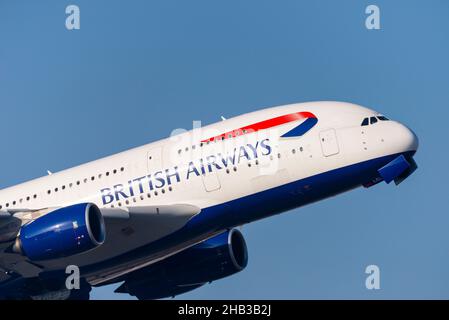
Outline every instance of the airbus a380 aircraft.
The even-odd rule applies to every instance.
[[[312,102],[269,108],[236,117],[41,178],[0,191],[0,297],[4,299],[88,299],[91,287],[123,282],[116,292],[127,293],[142,299],[154,299],[175,296],[243,270],[248,262],[247,248],[242,234],[235,227],[339,194],[360,186],[370,187],[382,181],[400,183],[417,168],[413,158],[418,146],[418,138],[409,128],[374,111],[354,104],[335,102]],[[66,266],[78,266],[82,280],[80,290],[66,289]]]

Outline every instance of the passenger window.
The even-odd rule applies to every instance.
[[[370,123],[371,125],[376,123],[378,121],[376,117],[371,117],[370,119]]]
[[[367,118],[365,118],[362,122],[361,126],[365,126],[369,125],[369,119]]]

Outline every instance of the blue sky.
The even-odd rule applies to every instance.
[[[368,190],[361,189],[309,206],[245,226],[243,230],[249,247],[250,261],[245,271],[182,296],[191,299],[310,299],[449,298],[449,219],[447,189],[449,98],[449,1],[387,0],[298,1],[238,0],[220,1],[197,0],[187,1],[95,1],[73,0],[34,1],[0,0],[0,143],[1,153],[0,188],[44,175],[47,169],[57,171],[165,137],[175,128],[191,128],[193,119],[206,124],[219,121],[221,115],[229,117],[269,106],[316,100],[343,100],[366,105],[410,126],[420,138],[420,148],[416,158],[420,169],[399,187],[382,184]],[[65,7],[70,4],[79,5],[81,12],[81,30],[69,31],[65,28]],[[370,291],[365,288],[365,267],[371,264],[379,265],[381,273],[381,290]],[[381,30],[367,30],[365,8],[370,4],[377,4],[381,11]],[[112,294],[114,287],[95,289],[92,296],[96,299],[127,298]]]

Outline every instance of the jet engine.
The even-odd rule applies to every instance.
[[[83,203],[57,209],[22,226],[19,234],[13,246],[13,251],[21,254],[33,261],[37,261],[53,259],[71,256],[88,251],[103,244],[105,239],[105,226],[104,219],[99,209],[95,204],[89,203]]]
[[[248,260],[248,256],[246,243],[240,231],[234,229],[216,236],[196,245],[162,261],[150,266],[134,272],[121,279],[121,281],[125,280],[124,284],[115,291],[121,293],[128,293],[135,296],[140,299],[159,299],[174,296],[198,288],[206,283],[220,279],[242,271],[247,266]]]

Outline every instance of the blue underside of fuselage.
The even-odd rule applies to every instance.
[[[103,269],[109,269],[114,266],[151,257],[180,244],[199,237],[274,215],[327,198],[352,189],[373,180],[379,176],[377,170],[391,161],[400,154],[394,154],[358,163],[326,172],[277,187],[250,195],[221,204],[203,209],[200,214],[194,217],[181,229],[166,237],[117,257],[92,265],[82,268],[82,273],[87,274],[96,273]],[[403,153],[412,156],[414,152]]]

